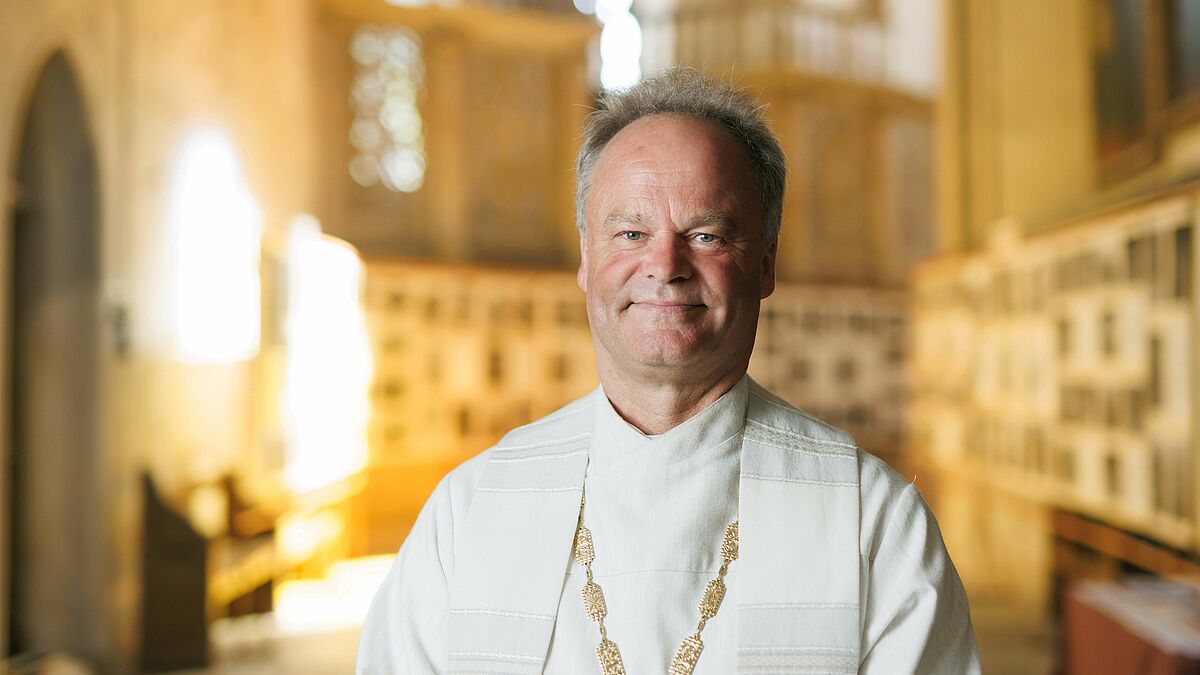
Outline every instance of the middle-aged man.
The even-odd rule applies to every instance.
[[[933,518],[916,489],[838,430],[800,412],[747,377],[761,301],[773,292],[786,166],[777,141],[762,121],[760,104],[731,87],[687,70],[673,70],[621,92],[608,92],[589,118],[579,156],[577,206],[582,241],[578,282],[586,297],[601,388],[506,437],[449,474],[430,497],[375,599],[362,633],[358,673],[500,672],[505,673],[795,673],[976,673],[980,668],[964,592]]]

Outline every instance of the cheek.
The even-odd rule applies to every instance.
[[[611,255],[600,261],[591,269],[594,276],[592,281],[600,286],[604,292],[611,294],[625,287],[636,271],[636,263],[629,257],[617,255]]]
[[[717,266],[709,270],[706,276],[707,292],[712,300],[717,304],[725,316],[743,316],[753,312],[753,307],[760,299],[758,278],[750,276],[750,270],[742,270],[734,266]]]

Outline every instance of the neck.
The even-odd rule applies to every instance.
[[[620,416],[645,434],[654,435],[666,432],[702,411],[731,389],[745,374],[747,368],[743,366],[705,379],[690,378],[686,381],[664,377],[659,373],[653,377],[635,378],[604,367],[599,368],[600,379],[606,396]]]

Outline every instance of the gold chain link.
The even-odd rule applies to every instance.
[[[585,569],[586,581],[581,592],[587,616],[598,623],[601,640],[596,651],[602,675],[626,675],[619,650],[615,642],[608,638],[604,620],[608,612],[602,589],[594,580],[591,566],[595,558],[595,548],[591,533],[583,524],[584,500],[581,496],[579,517],[574,543],[575,560]],[[724,580],[730,564],[738,558],[739,522],[735,520],[726,529],[720,550],[723,561],[717,576],[707,584],[699,604],[700,618],[695,633],[683,639],[669,667],[669,675],[691,675],[699,659],[704,647],[700,636],[708,620],[715,617],[726,594]]]

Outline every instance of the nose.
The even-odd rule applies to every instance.
[[[693,274],[686,244],[681,237],[673,236],[656,236],[645,250],[645,257],[643,261],[643,272],[646,277],[654,279],[661,283],[669,283],[673,281],[687,279]]]

